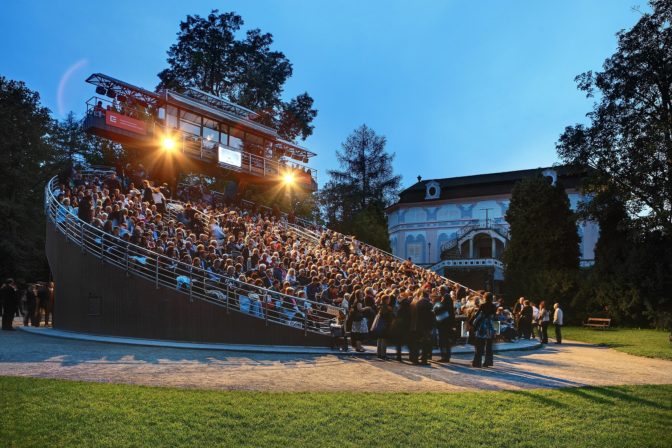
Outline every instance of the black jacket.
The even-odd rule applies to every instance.
[[[5,286],[0,287],[0,304],[2,304],[4,312],[8,312],[10,313],[15,310],[18,305],[19,298],[19,294],[17,290],[8,285],[3,285]]]
[[[534,311],[533,313],[533,308],[530,306],[525,306],[522,308],[521,315],[521,322],[528,323],[532,323],[533,317]]]
[[[435,317],[432,309],[432,305],[428,298],[423,298],[420,300],[412,302],[410,306],[411,316],[411,321],[410,330],[421,333],[431,331],[434,325]]]
[[[92,205],[90,196],[86,196],[79,202],[78,209],[78,218],[87,223],[89,223],[92,221],[93,215]]]

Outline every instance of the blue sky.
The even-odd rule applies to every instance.
[[[314,133],[304,144],[319,155],[313,160],[321,185],[326,179],[326,170],[336,165],[335,151],[353,129],[364,123],[388,138],[388,149],[396,153],[395,170],[403,176],[403,186],[412,185],[419,174],[428,179],[549,166],[557,161],[554,144],[565,126],[583,121],[592,104],[576,88],[573,78],[584,70],[599,70],[604,60],[616,50],[616,31],[633,26],[640,15],[632,7],[646,8],[645,0],[377,1],[153,1],[4,1],[0,18],[0,75],[25,81],[30,88],[40,91],[44,103],[58,117],[70,110],[82,115],[86,99],[93,95],[93,87],[83,82],[90,73],[101,72],[150,89],[157,84],[156,74],[166,66],[166,51],[175,41],[179,23],[188,14],[206,15],[212,8],[240,13],[249,28],[258,27],[275,35],[275,48],[284,52],[294,65],[294,74],[284,90],[287,98],[308,90],[319,110]]]

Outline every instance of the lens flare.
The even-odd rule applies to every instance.
[[[61,78],[59,82],[57,93],[57,101],[58,111],[61,116],[65,116],[67,112],[66,107],[65,92],[68,82],[77,71],[87,65],[88,61],[85,59],[83,59],[78,61],[69,67],[64,73]]]
[[[171,151],[175,149],[176,145],[176,143],[174,139],[170,137],[166,136],[167,137],[163,137],[161,144],[163,149],[167,151]]]
[[[295,182],[295,178],[293,174],[291,173],[285,173],[283,176],[283,182],[287,185],[291,185]]]

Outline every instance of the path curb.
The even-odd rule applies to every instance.
[[[280,354],[325,355],[368,357],[376,355],[376,347],[369,347],[366,352],[360,353],[354,351],[342,352],[321,347],[274,346],[214,343],[198,343],[108,336],[59,330],[46,327],[26,327],[20,326],[18,330],[37,335],[65,339],[104,343],[167,348],[223,351],[236,352]],[[495,343],[492,350],[496,353],[511,351],[523,351],[534,350],[542,347],[541,343],[535,340],[513,342],[511,343]],[[474,350],[472,346],[454,346],[451,354],[473,354]]]

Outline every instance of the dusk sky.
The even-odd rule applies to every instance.
[[[395,171],[403,176],[403,187],[413,184],[418,173],[426,179],[541,167],[556,164],[555,142],[565,126],[583,121],[593,102],[576,89],[574,77],[585,70],[599,70],[603,62],[616,48],[615,32],[632,26],[638,19],[637,5],[646,8],[645,0],[481,1],[160,1],[51,1],[5,1],[0,16],[0,75],[23,81],[42,95],[42,101],[59,118],[71,110],[82,117],[86,100],[94,94],[94,87],[83,82],[88,75],[98,71],[152,90],[158,82],[157,73],[166,67],[166,51],[176,40],[179,22],[189,14],[206,15],[212,8],[239,13],[245,21],[245,29],[257,27],[275,36],[274,48],[283,52],[293,64],[294,72],[284,91],[288,98],[307,90],[313,97],[319,111],[313,136],[303,143],[319,155],[312,162],[321,185],[326,181],[326,170],[336,165],[335,151],[354,128],[365,123],[388,139],[388,150],[396,152]]]

